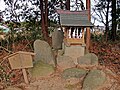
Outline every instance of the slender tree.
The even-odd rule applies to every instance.
[[[111,0],[99,0],[95,6],[96,7],[92,8],[93,13],[92,17],[96,20],[101,23],[103,23],[103,24],[105,27],[105,38],[106,42],[108,38],[109,24],[111,20],[110,17],[109,19],[110,14]]]
[[[70,10],[70,0],[67,0],[66,3],[66,9],[69,10]]]
[[[112,26],[111,37],[112,41],[115,41],[116,37],[116,28],[117,30],[116,26],[117,28],[116,15],[116,0],[112,0]]]
[[[47,7],[48,3],[48,0],[40,0],[40,4],[41,16],[41,21],[42,23],[41,24],[43,36],[46,41],[50,41],[47,39],[49,38],[48,35],[48,7],[47,9],[48,5]]]
[[[116,18],[117,22],[117,28],[120,29],[120,0],[117,0],[117,8],[116,12],[117,20]]]

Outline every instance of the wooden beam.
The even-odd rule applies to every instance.
[[[23,68],[22,70],[25,83],[28,84],[29,84],[29,83],[26,70]]]
[[[88,28],[90,27],[86,28],[86,49],[89,50],[90,46],[90,35],[91,37],[90,32],[90,28]],[[91,10],[90,5],[90,0],[86,0],[86,8],[88,11],[88,18],[89,22],[91,19],[90,8]]]
[[[90,32],[90,28],[88,28],[90,27],[86,28],[86,49],[89,50],[90,46],[90,36],[91,38]]]
[[[88,11],[88,19],[91,20],[91,13],[90,15],[91,11],[90,8],[91,10],[91,0],[86,0],[86,8]]]
[[[82,44],[86,43],[85,42],[84,33],[84,28],[82,28],[82,37],[83,43]]]

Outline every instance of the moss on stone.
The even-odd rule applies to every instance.
[[[83,83],[83,89],[81,90],[98,90],[96,89],[103,85],[106,79],[105,73],[101,72],[103,71],[97,70],[93,70],[89,72],[85,79]]]
[[[34,67],[29,70],[30,71],[30,75],[33,77],[37,77],[35,78],[42,76],[46,76],[52,74],[54,71],[54,67],[51,65],[44,63],[42,61],[38,61],[34,63]]]

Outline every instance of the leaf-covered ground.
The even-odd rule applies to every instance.
[[[114,72],[119,75],[120,75],[120,42],[118,41],[114,42],[115,43],[111,42],[106,42],[108,43],[104,42],[92,42],[91,46],[90,51],[91,52],[95,53],[98,57],[99,59],[99,63],[100,65],[104,65],[105,67],[109,68]]]

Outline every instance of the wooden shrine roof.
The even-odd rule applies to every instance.
[[[88,10],[79,11],[75,11],[63,10],[57,10],[57,11],[60,16],[60,22],[61,26],[69,26],[82,27],[92,27],[93,25],[88,19]]]

